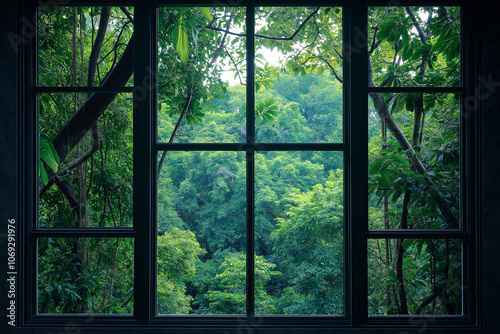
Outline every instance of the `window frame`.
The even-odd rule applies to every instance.
[[[358,47],[360,37],[367,36],[367,10],[368,6],[406,5],[436,5],[434,1],[385,1],[377,0],[353,2],[345,0],[291,1],[229,1],[228,5],[247,6],[247,13],[253,13],[254,7],[276,5],[310,5],[343,6],[343,37],[345,45],[350,46],[348,58],[342,63],[345,82],[343,87],[344,139],[343,144],[304,144],[304,150],[343,151],[344,167],[344,260],[345,264],[344,299],[345,312],[343,316],[265,316],[253,318],[251,312],[246,316],[155,316],[156,210],[156,156],[162,149],[175,150],[191,149],[245,151],[247,156],[247,170],[254,170],[253,153],[262,149],[250,141],[245,144],[156,144],[156,85],[149,68],[156,69],[156,10],[159,5],[215,5],[213,1],[192,0],[187,4],[176,1],[131,1],[109,0],[105,4],[135,6],[135,38],[134,69],[134,87],[95,88],[89,90],[99,92],[116,91],[134,93],[134,163],[133,228],[80,229],[37,228],[37,155],[37,108],[35,96],[42,92],[88,92],[87,88],[46,88],[37,86],[37,38],[31,39],[22,52],[21,87],[24,102],[21,107],[22,139],[22,150],[26,168],[22,181],[21,198],[24,226],[21,232],[21,247],[27,250],[21,259],[22,297],[21,327],[63,326],[70,322],[83,327],[108,327],[119,326],[175,328],[180,332],[189,332],[189,328],[255,329],[259,331],[298,328],[305,330],[336,328],[352,332],[375,331],[381,328],[397,331],[421,328],[434,332],[450,327],[464,333],[470,333],[479,326],[479,262],[479,139],[479,113],[463,114],[461,130],[461,208],[462,228],[458,230],[420,231],[368,230],[368,180],[358,175],[368,175],[368,93],[392,91],[405,92],[460,92],[463,106],[468,96],[474,96],[477,71],[474,29],[474,7],[469,0],[440,1],[444,5],[461,5],[461,87],[391,88],[367,87],[367,58],[366,37],[363,47]],[[37,237],[131,237],[135,239],[134,315],[39,315],[36,311],[36,281]],[[468,288],[464,294],[464,316],[413,317],[409,316],[368,316],[367,285],[367,243],[369,239],[397,237],[401,236],[433,239],[446,237],[463,239],[463,285]],[[247,266],[248,288],[247,309],[251,309],[253,304],[252,274],[253,270],[253,225],[247,223]],[[254,70],[252,58],[248,58],[247,70],[247,110],[253,110]],[[247,16],[247,49],[253,49],[253,17]],[[37,3],[24,1],[23,13],[25,17],[35,17]],[[297,144],[274,144],[263,150],[297,150]],[[65,6],[87,5],[102,6],[97,0],[77,1],[64,1]],[[253,202],[253,187],[247,187],[247,201]],[[254,130],[253,113],[248,112],[247,122]],[[146,98],[139,98],[137,93],[142,87],[147,93]],[[253,172],[247,174],[247,184],[253,185]],[[253,212],[247,207],[247,219],[253,221]]]

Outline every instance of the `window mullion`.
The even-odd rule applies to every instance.
[[[136,235],[135,244],[135,256],[134,307],[134,315],[140,324],[148,324],[154,311],[153,303],[155,299],[152,284],[154,272],[153,267],[153,243],[152,232],[154,228],[151,210],[152,202],[152,191],[155,185],[152,173],[153,167],[152,163],[153,159],[151,140],[152,133],[153,91],[153,82],[150,69],[152,68],[153,15],[154,10],[148,1],[140,1],[135,8],[134,26],[135,31],[134,40],[134,94],[133,135],[134,159],[133,170],[134,196],[133,200],[134,212],[133,218]]]
[[[474,28],[475,22],[471,19],[477,16],[473,12],[477,9],[469,2],[465,2],[461,9],[461,15],[460,19],[463,25],[461,30],[460,43],[461,48],[460,53],[462,58],[460,64],[461,84],[465,92],[461,97],[460,140],[460,191],[460,202],[461,221],[460,228],[467,233],[469,239],[464,241],[462,260],[463,262],[462,291],[464,315],[468,316],[472,324],[477,322],[480,305],[472,297],[478,295],[477,285],[479,269],[477,264],[481,262],[478,252],[477,236],[479,231],[479,226],[471,223],[480,221],[477,208],[481,205],[477,195],[480,191],[478,186],[481,182],[479,175],[480,168],[478,164],[480,148],[477,141],[479,128],[478,127],[477,89],[481,86],[476,82],[478,70],[477,52],[470,41],[478,40],[478,31]],[[474,109],[470,105],[470,97],[474,97]]]
[[[348,264],[350,280],[350,306],[349,310],[353,327],[360,327],[367,318],[367,242],[366,238],[368,213],[368,118],[367,63],[368,57],[366,44],[367,40],[366,28],[367,24],[367,4],[363,1],[354,3],[347,2],[347,39],[343,47],[344,58],[349,64],[349,77],[346,85],[349,103],[348,118],[349,127],[348,137],[350,152],[350,161],[347,161],[349,190],[348,200],[349,210],[349,236],[350,253],[348,259]]]
[[[255,166],[254,162],[255,152],[253,148],[249,148],[246,152],[246,198],[246,209],[247,213],[246,232],[246,295],[246,313],[249,318],[253,317],[255,310],[255,279],[254,281],[255,253],[254,229],[255,219],[254,212]],[[248,6],[246,9],[246,48],[247,56],[246,103],[246,116],[247,142],[251,147],[255,142],[255,121],[254,117],[255,99],[255,87],[254,89],[255,74],[254,70],[255,66],[254,62],[255,58],[255,6]]]

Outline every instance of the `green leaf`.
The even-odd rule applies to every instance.
[[[190,49],[189,51],[189,45],[188,32],[185,26],[185,19],[183,15],[182,15],[177,23],[176,32],[176,40],[177,38],[176,47],[177,53],[182,63],[186,63],[189,58]]]
[[[392,187],[394,183],[399,176],[397,172],[392,170],[387,169],[384,173],[383,173],[379,179],[379,186],[382,188],[388,188]]]
[[[401,54],[403,61],[405,61],[409,59],[413,54],[413,43],[410,43],[402,49]]]
[[[401,188],[397,188],[393,195],[391,199],[391,200],[394,204],[399,198],[402,194],[402,190]]]
[[[48,138],[40,138],[40,153],[39,151],[40,159],[44,161],[55,173],[58,170],[59,158],[56,152],[51,140]]]
[[[197,7],[198,10],[203,14],[205,18],[210,21],[214,19],[213,18],[211,14],[210,9],[207,7]]]
[[[402,247],[405,249],[407,249],[412,246],[412,245],[415,240],[411,239],[405,239],[402,244]]]
[[[387,38],[393,31],[396,25],[397,24],[393,21],[385,21],[381,23],[379,27],[380,29],[377,35],[377,38],[383,40]]]
[[[40,177],[43,183],[46,184],[48,183],[48,176],[46,171],[41,160],[39,162],[39,171]]]
[[[44,155],[46,154],[42,155],[41,154],[41,159],[55,172],[57,172],[58,168],[58,165],[56,160],[50,155]]]

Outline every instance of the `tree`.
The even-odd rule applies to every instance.
[[[343,217],[343,180],[341,171],[331,174],[325,185],[317,184],[310,191],[304,192],[297,191],[291,194],[289,209],[286,218],[278,218],[279,226],[271,235],[273,242],[273,262],[277,263],[278,270],[283,272],[282,285],[283,289],[279,304],[279,313],[286,314],[343,314],[343,308]]]
[[[382,121],[381,139],[372,138],[373,145],[380,153],[374,152],[370,163],[371,189],[374,198],[383,203],[383,215],[377,217],[383,224],[384,228],[458,228],[458,176],[459,108],[457,98],[446,94],[369,94]],[[373,37],[369,66],[369,84],[393,87],[413,85],[436,86],[454,86],[458,84],[459,74],[458,66],[459,16],[458,8],[451,7],[423,8],[402,8],[373,9],[371,13]],[[428,293],[417,301],[411,301],[408,292],[417,278],[408,276],[408,265],[417,256],[408,249],[415,241],[399,239],[385,241],[382,252],[379,244],[372,249],[374,258],[382,263],[392,281],[387,281],[385,307],[373,306],[372,312],[392,312],[400,314],[421,313],[430,303],[434,313],[456,314],[460,307],[460,293],[450,300],[448,290],[455,285],[446,283],[450,281],[450,266],[460,267],[460,260],[453,253],[449,242],[445,241],[443,246],[428,247],[429,261],[438,265],[430,268],[432,279],[424,282]],[[459,270],[453,272],[453,282],[460,282]],[[436,299],[441,296],[441,307],[435,309]],[[390,55],[393,61],[388,62],[385,58]],[[390,206],[388,198],[395,204]]]
[[[244,253],[226,253],[223,261],[217,269],[217,273],[211,285],[207,287],[207,293],[209,304],[206,312],[210,314],[246,314],[246,257]],[[266,285],[270,280],[272,276],[280,276],[279,272],[273,270],[275,265],[270,263],[261,256],[256,256],[255,259],[255,310],[257,314],[275,314],[275,309],[274,300],[266,291]]]
[[[40,184],[39,227],[112,227],[132,226],[131,194],[132,174],[132,118],[131,107],[125,94],[94,94],[42,93],[39,98],[40,114],[39,128],[41,147],[46,150],[41,152],[40,173],[43,180]],[[39,18],[39,50],[40,54],[39,83],[44,86],[75,86],[94,87],[99,81],[103,85],[125,85],[130,78],[132,65],[132,53],[123,42],[131,38],[130,25],[133,19],[126,8],[54,7],[41,7]],[[131,239],[106,239],[74,238],[40,242],[40,248],[46,242],[47,257],[53,261],[39,263],[39,276],[45,287],[40,293],[40,310],[51,312],[131,313],[133,300],[133,276],[131,272]],[[59,251],[60,259],[50,257]],[[95,242],[102,247],[95,248]],[[57,44],[55,40],[65,41]]]
[[[283,275],[284,288],[265,289],[280,302],[265,312],[333,314],[341,313],[340,291],[342,255],[339,240],[333,239],[342,225],[340,176],[332,176],[324,186],[319,176],[344,165],[342,157],[314,152],[303,152],[286,156],[271,152],[255,155],[262,172],[256,180],[257,252],[273,260]],[[127,97],[110,92],[85,96],[48,94],[41,96],[41,152],[40,223],[47,226],[127,226],[131,221],[131,120]],[[409,94],[369,93],[374,113],[379,119],[370,126],[370,221],[372,228],[458,228],[459,188],[459,109],[456,97],[449,94]],[[256,133],[258,141],[283,142],[342,142],[340,88],[343,83],[342,64],[347,53],[342,49],[341,8],[265,7],[256,9]],[[159,140],[163,142],[243,142],[247,134],[241,125],[246,112],[244,104],[245,67],[244,8],[173,8],[159,10],[158,69]],[[194,238],[208,250],[205,261],[217,255],[245,250],[245,168],[243,155],[216,152],[186,153],[162,151],[158,162],[160,231],[169,233],[176,227],[196,232],[177,233],[192,246]],[[460,12],[456,7],[373,7],[369,13],[368,85],[387,87],[420,86],[457,86],[459,79],[459,58]],[[100,9],[82,7],[41,14],[41,83],[49,85],[125,86],[133,73],[133,16],[127,8]],[[369,245],[374,277],[387,277],[383,293],[372,291],[370,304],[373,312],[406,314],[423,312],[453,314],[460,313],[460,296],[453,295],[447,282],[460,283],[460,258],[454,255],[454,242],[438,244],[429,239],[423,244],[399,238]],[[196,271],[190,269],[173,273],[158,281],[171,304],[164,302],[165,312],[192,312],[191,300],[198,297],[193,284]],[[227,310],[229,299],[241,305],[241,290],[235,291],[239,263],[235,260],[216,275],[227,291],[213,290],[202,306]],[[242,86],[229,88],[219,74],[229,65]],[[85,245],[76,240],[71,253],[90,261]],[[269,64],[263,55],[266,49],[281,53],[280,64]],[[54,27],[69,43],[55,46],[49,37]],[[77,265],[77,277],[87,277],[84,263]],[[416,289],[413,283],[419,279],[425,281],[424,288]],[[295,275],[293,263],[300,263],[301,275]],[[79,292],[79,311],[87,309]],[[282,214],[285,204],[291,204],[287,217]],[[434,263],[426,277],[425,262]],[[108,268],[113,268],[115,261],[108,259]],[[420,296],[411,301],[410,292]],[[59,72],[68,73],[57,81]],[[58,50],[72,50],[59,55]]]
[[[185,230],[184,231],[174,227],[169,231],[162,235],[158,236],[158,274],[157,278],[158,282],[158,314],[184,314],[188,313],[192,310],[191,305],[192,297],[186,294],[186,282],[194,277],[196,270],[196,265],[204,251],[196,240],[193,232]]]

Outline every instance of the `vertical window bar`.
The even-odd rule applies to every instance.
[[[25,141],[24,147],[28,148],[27,152],[26,161],[28,167],[26,171],[24,180],[28,186],[25,195],[33,201],[22,201],[28,203],[24,210],[25,217],[29,223],[25,225],[26,229],[23,240],[27,245],[27,255],[25,259],[27,262],[27,270],[26,275],[28,283],[25,291],[26,313],[26,321],[22,322],[27,322],[37,313],[38,307],[38,279],[37,239],[32,237],[31,233],[37,228],[39,195],[38,180],[39,143],[38,102],[39,95],[34,93],[34,88],[38,83],[38,31],[36,31],[36,38],[29,39],[27,47],[28,52],[24,52],[24,57],[22,66],[26,69],[24,77],[28,104],[24,106],[28,112],[23,116],[27,118],[26,124],[26,132],[23,137]],[[38,9],[36,4],[31,4],[25,3],[25,17],[33,18],[35,27],[38,27],[37,16]]]
[[[133,146],[134,194],[133,199],[134,213],[133,218],[136,235],[135,248],[134,314],[140,324],[148,324],[152,315],[153,305],[153,291],[151,282],[153,253],[152,242],[152,231],[151,201],[154,182],[152,178],[152,158],[151,143],[152,129],[151,125],[152,115],[152,82],[151,71],[147,70],[152,68],[152,13],[153,9],[149,1],[139,1],[135,7],[134,60],[134,83]]]
[[[255,66],[254,62],[255,58],[255,6],[248,6],[246,12],[246,42],[247,62],[246,99],[246,109],[247,144],[255,144],[255,119],[254,114],[255,100]]]
[[[350,154],[349,169],[349,186],[350,218],[349,222],[350,226],[349,236],[350,248],[349,268],[351,281],[350,293],[351,301],[350,310],[353,327],[360,327],[367,318],[367,245],[366,237],[368,213],[368,123],[367,62],[368,58],[367,47],[367,7],[365,1],[355,2],[348,2],[348,26],[344,29],[348,31],[348,37],[343,46],[344,58],[349,62],[350,76],[348,83],[350,99],[349,112],[350,135],[349,142]]]
[[[254,150],[250,150],[246,152],[246,173],[247,171],[246,179],[247,187],[246,191],[247,201],[246,207],[247,212],[246,239],[247,243],[246,266],[246,307],[248,320],[252,319],[255,312],[254,304],[255,300],[254,270],[255,264],[254,258],[255,254],[254,239],[254,187],[255,189],[254,177],[255,167]]]
[[[247,149],[246,156],[246,198],[247,221],[246,230],[246,292],[246,310],[249,321],[253,317],[255,310],[254,304],[255,300],[254,267],[255,265],[254,236],[254,190],[255,186],[254,182],[255,178],[254,172],[255,172],[254,158],[255,152],[253,148]],[[247,144],[255,144],[255,121],[254,119],[255,95],[254,80],[255,82],[254,64],[255,52],[254,47],[255,43],[254,39],[255,19],[255,6],[248,6],[246,9],[246,41],[247,63],[247,71],[246,92],[247,96],[246,107]]]
[[[469,42],[477,39],[478,30],[474,29],[475,23],[470,19],[476,17],[474,13],[476,7],[465,1],[460,10],[460,18],[462,27],[460,33],[460,81],[466,92],[461,96],[460,143],[460,215],[461,229],[468,233],[469,239],[465,240],[463,245],[462,266],[462,294],[463,312],[473,323],[477,323],[477,317],[480,306],[473,297],[478,295],[477,285],[480,259],[477,245],[478,227],[471,224],[478,221],[477,210],[480,206],[479,190],[480,180],[478,173],[480,169],[477,162],[481,160],[478,157],[479,148],[475,138],[477,137],[478,105],[479,101],[476,95],[476,78],[475,74],[479,72],[474,49]],[[475,108],[470,107],[467,103],[471,101],[471,96]]]
[[[344,200],[344,230],[343,234],[344,242],[344,316],[351,319],[351,273],[349,269],[351,254],[350,250],[351,246],[350,234],[351,228],[350,223],[350,211],[351,204],[348,199],[351,192],[349,181],[351,172],[350,167],[350,139],[351,135],[350,120],[350,88],[349,84],[350,80],[350,62],[344,57],[345,53],[344,46],[342,51],[344,59],[342,63],[342,70],[344,74],[343,79],[342,91],[343,97],[342,103],[343,111],[343,142],[346,146],[343,156],[343,160],[344,180],[343,184]],[[349,34],[349,14],[347,5],[343,2],[342,9],[342,37],[343,45],[348,40]]]

